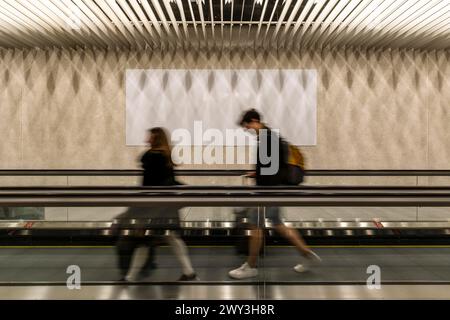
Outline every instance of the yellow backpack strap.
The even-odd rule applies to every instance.
[[[288,163],[292,165],[297,166],[303,169],[304,171],[305,163],[304,158],[301,152],[298,147],[289,144],[289,152]]]

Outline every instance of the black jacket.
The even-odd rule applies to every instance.
[[[175,180],[173,167],[170,163],[166,155],[160,151],[150,149],[143,155],[141,159],[142,167],[144,169],[143,178],[143,186],[166,186],[179,184]]]

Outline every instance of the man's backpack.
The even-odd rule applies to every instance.
[[[297,185],[303,182],[304,178],[305,168],[305,159],[299,148],[286,142],[285,141],[285,145],[287,150],[287,165],[286,176],[285,180],[288,185]]]

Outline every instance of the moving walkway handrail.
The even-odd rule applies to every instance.
[[[182,207],[203,206],[231,206],[235,207],[250,206],[368,206],[376,207],[389,206],[450,206],[450,188],[443,188],[439,190],[430,188],[429,192],[425,192],[421,189],[400,189],[394,192],[388,189],[366,189],[365,192],[354,190],[350,192],[345,188],[336,187],[332,190],[308,189],[294,189],[290,192],[286,189],[270,189],[258,187],[223,187],[219,189],[211,189],[207,187],[200,189],[194,187],[181,186],[164,190],[160,188],[120,189],[115,192],[107,192],[103,190],[87,189],[79,189],[74,192],[69,192],[69,188],[63,187],[45,190],[33,190],[26,187],[14,190],[0,190],[0,206],[104,206],[108,207],[121,206],[178,206]]]
[[[291,227],[301,229],[325,229],[329,230],[336,229],[405,229],[448,229],[450,232],[450,221],[407,221],[405,222],[399,221],[308,221],[285,221],[285,223]],[[104,230],[112,228],[117,222],[116,218],[111,221],[47,221],[43,220],[9,221],[0,221],[0,230],[10,229],[15,230],[85,230],[102,229]],[[231,229],[236,227],[236,223],[232,221],[180,221],[180,228],[185,229],[197,230],[212,229]],[[138,228],[147,224],[150,220],[139,219],[135,221],[128,220],[121,226],[131,229],[134,225]],[[272,227],[271,221],[267,221],[266,226]]]
[[[142,170],[130,169],[55,169],[51,170],[45,169],[4,169],[0,171],[0,176],[142,176]],[[307,170],[305,175],[312,176],[450,176],[450,170],[428,170],[424,169],[422,170]],[[176,175],[181,176],[242,176],[250,169],[238,169],[234,170],[222,169],[181,169],[175,171]]]
[[[294,186],[290,185],[282,186],[263,186],[265,187],[250,185],[188,185],[166,186],[86,186],[50,186],[0,186],[0,193],[11,192],[21,192],[44,191],[58,192],[59,191],[65,192],[82,191],[112,191],[125,192],[142,191],[161,192],[178,190],[180,191],[193,190],[197,191],[236,190],[265,192],[266,191],[272,192],[276,191],[291,192],[312,191],[323,192],[336,190],[341,191],[422,191],[450,191],[450,186],[411,186],[407,185],[403,186],[398,185],[394,186],[364,185],[339,185],[335,186],[327,185],[304,185]]]

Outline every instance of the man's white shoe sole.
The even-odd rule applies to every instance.
[[[302,273],[310,271],[310,269],[309,268],[304,266],[305,265],[298,265],[296,266],[292,269],[295,269],[293,270],[299,273]]]

